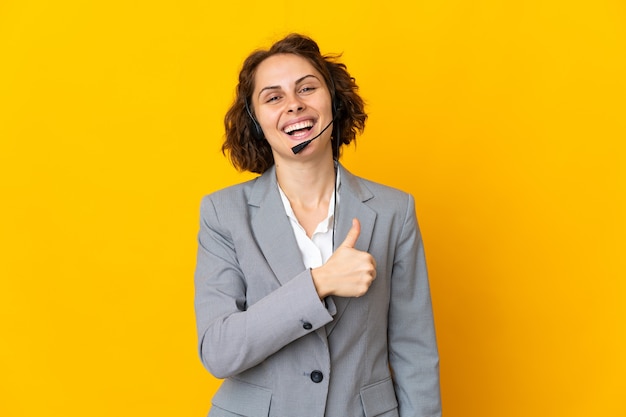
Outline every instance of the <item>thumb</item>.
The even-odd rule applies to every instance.
[[[343,247],[354,248],[357,240],[360,234],[361,226],[359,221],[356,217],[352,221],[352,226],[345,239],[340,246]]]

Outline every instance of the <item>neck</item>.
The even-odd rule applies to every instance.
[[[281,188],[292,204],[296,204],[304,206],[316,206],[322,203],[328,203],[334,189],[336,177],[334,160],[331,157],[316,164],[308,164],[299,166],[295,166],[286,164],[276,164],[276,170],[277,180]]]

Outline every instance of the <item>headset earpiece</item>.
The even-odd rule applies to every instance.
[[[251,129],[252,135],[253,135],[255,139],[259,139],[260,140],[264,138],[264,135],[262,130],[259,124],[256,120],[252,113],[247,100],[245,102],[245,107],[246,111],[250,118],[253,124],[254,128]]]
[[[342,108],[341,103],[337,98],[333,98],[332,105],[333,119],[335,120],[340,117]]]

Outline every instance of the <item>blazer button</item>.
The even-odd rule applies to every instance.
[[[313,326],[312,325],[312,324],[308,322],[304,322],[303,324],[303,328],[306,330],[311,330]]]
[[[315,370],[316,371],[312,371],[310,376],[311,380],[315,383],[320,383],[323,379],[323,375],[321,371]]]

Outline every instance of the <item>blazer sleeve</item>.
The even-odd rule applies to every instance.
[[[439,378],[439,363],[430,293],[423,244],[416,217],[413,197],[409,195],[405,218],[395,255],[392,276],[388,331],[389,357],[401,417],[441,417],[441,408]]]
[[[285,284],[278,287],[252,305],[248,305],[246,297],[246,278],[242,272],[241,263],[246,261],[236,251],[232,236],[236,232],[221,222],[210,196],[204,199],[201,206],[201,219],[195,275],[195,305],[200,357],[205,367],[217,378],[226,378],[242,372],[260,363],[268,357],[295,340],[304,336],[332,321],[332,316],[318,296],[309,270],[304,270]],[[236,224],[247,225],[246,219],[242,218]],[[275,281],[277,277],[271,276],[268,280]]]

